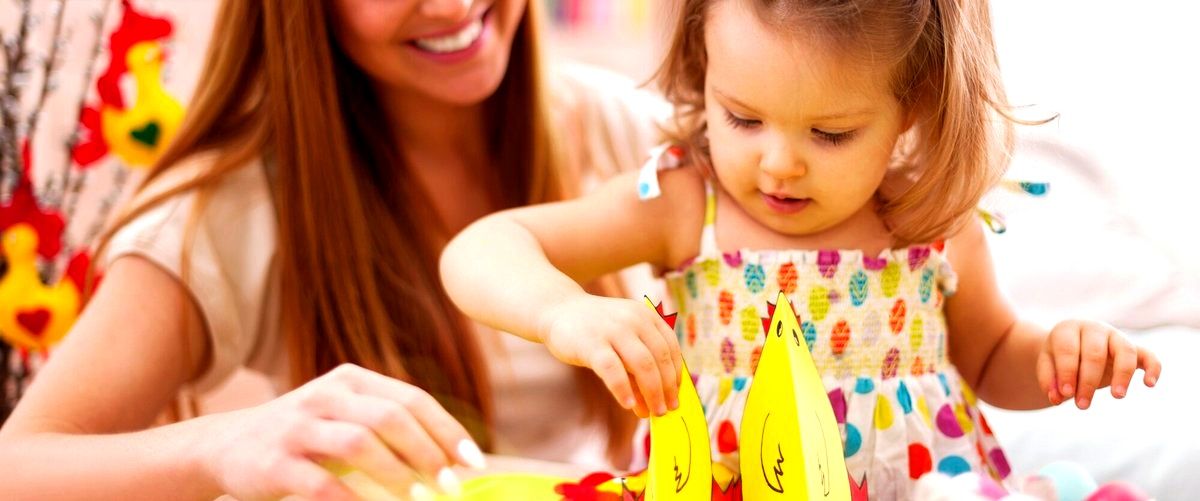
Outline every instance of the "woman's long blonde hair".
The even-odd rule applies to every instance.
[[[192,189],[202,195],[238,168],[264,159],[271,167],[271,187],[278,216],[278,255],[281,262],[282,328],[291,357],[293,382],[298,386],[346,361],[412,382],[432,394],[486,444],[491,398],[484,359],[469,323],[443,294],[436,266],[439,230],[428,199],[394,145],[387,119],[381,114],[366,76],[341,52],[333,38],[326,2],[282,0],[223,0],[219,10],[205,66],[182,129],[143,183],[144,187],[199,152],[218,151],[216,163],[198,177],[142,202],[123,215],[101,239],[100,253],[117,230],[162,201]],[[496,209],[558,199],[568,194],[572,185],[554,152],[538,45],[537,0],[530,0],[514,40],[509,68],[497,92],[484,103],[490,123],[505,123],[488,138],[497,171],[489,185]]]
[[[984,0],[732,0],[751,3],[760,20],[774,28],[821,40],[824,46],[847,56],[869,57],[872,62],[887,64],[892,68],[891,89],[902,104],[917,113],[918,121],[898,146],[892,174],[886,192],[879,193],[880,211],[898,244],[929,242],[950,236],[969,220],[983,195],[997,184],[1008,164],[1013,144],[1013,123],[1028,123],[1013,118],[1001,81],[993,41],[988,1]],[[682,0],[670,49],[655,78],[669,100],[676,104],[676,121],[668,133],[678,143],[685,144],[697,165],[709,165],[704,118],[704,90],[707,65],[704,32],[712,0]]]

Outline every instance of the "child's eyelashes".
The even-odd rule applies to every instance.
[[[832,132],[812,127],[811,132],[818,140],[834,146],[839,145],[853,138],[857,131],[855,130]],[[745,118],[738,116],[727,110],[725,112],[726,120],[731,127],[735,129],[755,129],[759,128],[764,124],[761,120]]]
[[[739,117],[726,110],[726,119],[730,126],[736,129],[743,128],[748,129],[752,129],[759,126],[763,123],[759,120],[748,119]]]
[[[831,132],[813,128],[812,133],[820,140],[835,146],[843,143],[853,138],[856,132],[855,130],[836,132]]]

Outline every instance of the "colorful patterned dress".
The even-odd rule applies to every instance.
[[[948,360],[944,297],[953,294],[956,278],[941,243],[889,250],[875,256],[847,250],[719,250],[715,232],[716,196],[708,184],[706,214],[699,256],[664,276],[679,314],[676,329],[683,355],[693,375],[709,423],[714,461],[738,471],[738,439],[742,411],[764,341],[762,318],[767,317],[767,305],[782,290],[793,304],[841,429],[852,491],[869,492],[871,499],[908,499],[916,479],[933,470],[952,475],[972,470],[1002,480],[1010,475],[1010,465],[977,406],[975,395]],[[636,442],[644,447],[645,435]]]

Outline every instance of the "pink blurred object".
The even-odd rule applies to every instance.
[[[994,500],[999,500],[1005,498],[1009,493],[993,479],[988,476],[979,476],[979,483],[978,487],[979,491],[979,495],[987,499]]]
[[[1151,497],[1135,486],[1126,482],[1117,481],[1104,484],[1087,498],[1086,501],[1149,501]]]
[[[1052,480],[1046,477],[1035,475],[1025,478],[1022,482],[1019,491],[1024,494],[1040,500],[1053,501],[1058,499],[1057,493]]]

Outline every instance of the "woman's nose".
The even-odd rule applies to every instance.
[[[464,18],[469,13],[473,0],[424,0],[421,5],[420,9],[423,16],[433,19],[440,19],[459,20]]]

